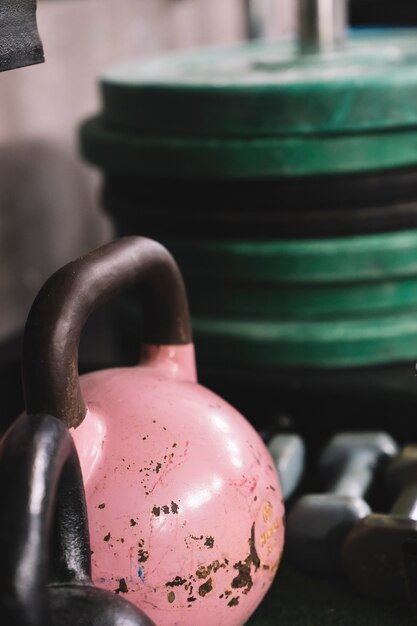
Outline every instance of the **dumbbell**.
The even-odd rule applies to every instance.
[[[268,448],[274,460],[279,476],[284,500],[288,500],[294,492],[299,484],[303,474],[305,465],[305,446],[303,440],[298,435],[292,434],[277,434],[268,442]]]
[[[290,512],[287,524],[287,553],[296,564],[304,569],[318,573],[332,573],[342,569],[341,554],[343,541],[356,522],[372,512],[364,498],[374,483],[382,464],[397,453],[397,445],[388,434],[382,432],[346,433],[335,436],[325,448],[320,458],[319,471],[322,477],[328,478],[330,486],[326,494],[308,495],[304,496],[297,501]]]
[[[406,566],[402,549],[408,540],[417,539],[417,446],[407,446],[390,464],[387,470],[387,487],[395,489],[399,495],[389,514],[372,514],[357,523],[348,535],[343,548],[343,562],[345,570],[353,585],[363,593],[374,598],[383,598],[391,601],[404,600],[407,594],[406,581]]]

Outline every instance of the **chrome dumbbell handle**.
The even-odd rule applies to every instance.
[[[413,445],[409,445],[404,447],[401,451],[391,462],[388,466],[386,472],[386,479],[387,485],[393,493],[396,493],[396,499],[391,509],[390,514],[394,516],[401,516],[412,520],[417,521],[417,446]]]
[[[391,516],[399,516],[407,518],[412,520],[417,521],[417,484],[411,484],[404,488],[401,492],[394,504],[390,512]]]
[[[375,468],[380,455],[377,450],[367,449],[358,449],[349,457],[347,457],[346,461],[342,466],[341,470],[337,477],[332,481],[329,491],[335,495],[354,498],[360,498],[365,495],[373,482],[375,477]]]

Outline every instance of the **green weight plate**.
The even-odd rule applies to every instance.
[[[281,176],[295,176],[343,174],[411,166],[417,164],[417,126],[407,129],[395,128],[382,133],[369,132],[356,135],[345,135],[341,134],[317,136],[282,137],[249,139],[159,138],[140,136],[107,127],[99,116],[84,122],[81,128],[81,150],[87,160],[113,175],[160,177],[192,179],[220,179],[265,178]]]
[[[187,270],[184,271],[192,314],[236,319],[237,320],[256,318],[267,319],[305,319],[361,316],[382,313],[388,314],[393,311],[403,311],[417,307],[417,278],[396,281],[354,284],[328,285],[324,287],[320,285],[297,285],[245,284],[226,284],[221,282],[221,278],[215,282],[202,281],[194,283],[187,279]]]
[[[211,49],[175,54],[148,62],[132,61],[110,69],[100,79],[104,103],[104,116],[108,123],[143,135],[161,137],[245,137],[300,136],[372,132],[417,126],[417,31],[405,31],[389,31],[354,35],[338,51],[324,55],[299,55],[293,42],[255,43],[220,49]]]
[[[275,241],[237,241],[177,240],[162,239],[163,243],[169,248],[189,280],[219,281],[226,282],[245,282],[250,290],[250,284],[263,282],[287,284],[359,283],[366,281],[387,281],[394,278],[417,277],[417,230],[402,232],[331,239]]]
[[[267,367],[354,367],[397,362],[417,358],[417,310],[411,313],[352,320],[293,322],[215,320],[193,317],[193,325],[196,347],[201,361],[208,365]]]

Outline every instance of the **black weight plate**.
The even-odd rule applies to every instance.
[[[349,175],[317,176],[296,177],[292,178],[219,180],[184,180],[169,178],[144,178],[137,176],[107,176],[108,185],[114,194],[137,199],[150,206],[171,206],[174,201],[178,206],[201,210],[210,210],[218,205],[219,201],[230,210],[241,210],[246,207],[252,210],[302,209],[306,210],[315,209],[350,210],[356,207],[387,205],[417,199],[417,168],[399,168],[378,172]]]
[[[417,6],[415,0],[396,0],[396,3],[391,0],[351,0],[349,4],[350,22],[353,25],[371,25],[408,26],[417,25]]]
[[[302,389],[315,390],[319,392],[349,390],[366,395],[376,391],[383,397],[389,394],[400,394],[417,400],[417,385],[414,360],[400,362],[380,365],[342,368],[300,368],[294,367],[276,368],[262,367],[254,369],[243,365],[230,368],[226,367],[214,368],[209,364],[201,363],[199,369],[204,377],[220,384],[238,384],[251,382],[255,385],[262,385],[276,387],[284,386],[296,392]]]
[[[120,236],[138,233],[155,238],[164,237],[222,238],[233,239],[268,239],[272,237],[287,239],[321,238],[386,232],[417,228],[417,201],[380,207],[356,208],[350,210],[338,211],[334,209],[313,210],[279,210],[275,212],[255,208],[251,211],[246,208],[240,211],[230,208],[219,198],[217,204],[209,211],[199,210],[198,206],[191,208],[182,205],[180,198],[173,198],[166,207],[151,205],[144,202],[115,195],[108,185],[104,193],[104,203],[113,219],[117,231]]]

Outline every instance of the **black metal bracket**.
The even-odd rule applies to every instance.
[[[42,43],[38,31],[36,18],[37,0],[0,0],[0,71],[4,71],[44,62],[44,53]]]

